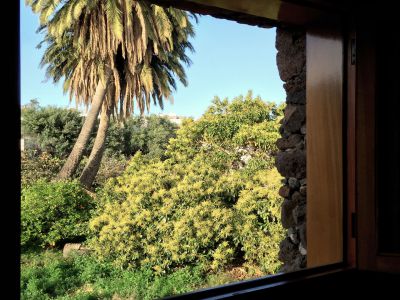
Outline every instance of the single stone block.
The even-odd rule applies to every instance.
[[[291,177],[288,179],[288,183],[290,188],[291,189],[293,190],[298,188],[299,187],[299,183],[297,179],[293,177]]]
[[[307,250],[303,247],[301,243],[299,245],[299,252],[303,255],[307,255]]]
[[[286,102],[286,103],[291,104],[306,104],[306,92],[305,87],[304,89],[298,90],[291,93],[287,93]]]
[[[304,124],[301,128],[300,130],[301,134],[306,135],[306,125]]]
[[[303,124],[305,120],[306,114],[305,106],[303,105],[294,105],[288,104],[285,109],[284,114],[284,121],[282,125],[284,131],[287,131],[292,133],[300,131]]]
[[[287,95],[297,93],[302,91],[306,91],[306,74],[305,65],[303,69],[298,75],[291,78],[286,81],[283,86],[285,90]]]
[[[277,148],[281,150],[285,150],[289,148],[292,148],[296,147],[297,144],[303,140],[303,139],[302,135],[298,134],[292,134],[285,138],[283,137],[278,139],[276,142]]]
[[[63,257],[66,258],[70,256],[72,252],[78,253],[79,254],[83,254],[89,252],[90,250],[82,245],[81,243],[66,243],[63,248]]]
[[[301,186],[299,190],[299,191],[301,195],[306,196],[307,192],[307,186]]]
[[[298,252],[298,250],[296,246],[291,242],[289,237],[286,237],[285,239],[280,242],[280,248],[279,252],[278,257],[279,260],[286,263],[290,263],[296,255],[296,252]]]
[[[296,191],[292,194],[291,199],[292,197],[292,201],[294,201],[298,204],[301,205],[306,203],[306,197],[301,194],[300,192]]]
[[[292,227],[288,229],[288,235],[290,239],[293,243],[297,245],[300,242],[298,233],[296,229]]]
[[[282,197],[284,198],[288,198],[290,194],[290,189],[288,185],[283,185],[285,186],[282,186],[279,190],[278,194]]]
[[[291,200],[285,199],[281,207],[281,218],[282,226],[286,229],[290,228],[295,226],[295,221],[293,217],[293,213],[292,212],[296,205],[296,203],[295,202]]]
[[[304,222],[305,221],[306,211],[306,206],[305,204],[301,204],[297,206],[292,210],[293,219],[296,225],[298,225]]]
[[[299,226],[297,226],[297,230],[299,235],[300,241],[302,245],[305,249],[307,248],[307,244],[306,231],[306,223],[304,223]]]
[[[296,149],[297,150],[281,152],[277,153],[275,158],[275,162],[277,169],[282,176],[287,177],[294,177],[298,179],[305,177],[306,173],[306,153],[304,150],[300,150]]]

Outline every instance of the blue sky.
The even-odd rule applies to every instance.
[[[170,113],[185,116],[199,117],[206,110],[214,96],[231,99],[252,89],[254,95],[260,95],[263,100],[280,103],[285,100],[285,93],[278,72],[276,64],[275,29],[267,29],[250,26],[207,16],[200,16],[198,25],[195,25],[196,35],[192,42],[196,52],[189,55],[194,63],[186,70],[189,83],[187,88],[179,83],[177,90],[174,94],[174,104],[165,103],[164,111],[152,105],[150,113]],[[37,98],[42,106],[49,105],[56,105],[62,107],[75,107],[74,103],[69,104],[69,95],[63,95],[62,88],[62,82],[54,85],[51,80],[45,82],[45,70],[39,68],[39,63],[44,50],[35,48],[42,38],[36,31],[38,27],[38,16],[32,13],[30,8],[25,6],[24,0],[20,0],[21,44],[21,104],[29,103],[30,99]]]

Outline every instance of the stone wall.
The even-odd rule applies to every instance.
[[[306,239],[306,192],[307,188],[306,175],[306,63],[306,46],[305,31],[277,28],[276,40],[277,58],[277,64],[281,80],[285,82],[284,88],[286,92],[286,106],[280,129],[281,138],[277,140],[276,144],[279,150],[275,159],[277,169],[284,178],[279,193],[284,199],[281,210],[281,219],[283,227],[287,230],[287,235],[280,245],[279,259],[283,262],[282,272],[294,271],[306,267],[307,244]]]

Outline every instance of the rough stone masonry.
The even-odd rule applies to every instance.
[[[281,220],[283,227],[288,230],[286,237],[280,245],[279,259],[284,263],[280,271],[285,272],[295,271],[306,267],[307,250],[306,231],[306,192],[307,188],[306,173],[306,51],[306,38],[305,31],[277,28],[276,40],[277,62],[278,69],[281,80],[285,82],[283,86],[286,92],[286,106],[280,129],[281,138],[277,140],[276,144],[279,150],[275,158],[276,166],[283,178],[283,185],[279,191],[280,196],[284,198],[281,209]]]

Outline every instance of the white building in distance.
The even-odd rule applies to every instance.
[[[164,114],[159,113],[158,116],[167,118],[170,122],[174,123],[179,126],[181,125],[183,120],[188,117],[180,116],[177,115],[172,113]]]

